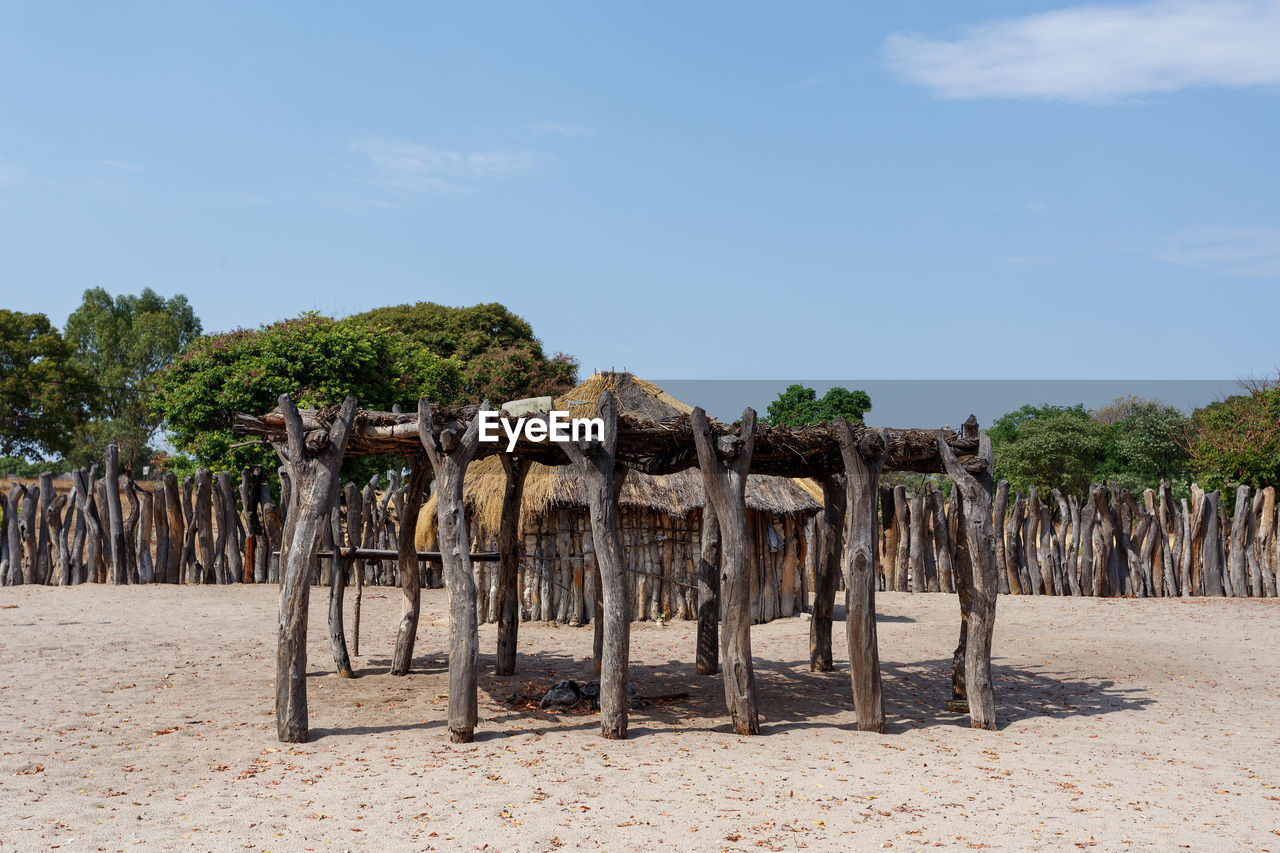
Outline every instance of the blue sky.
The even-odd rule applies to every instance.
[[[330,4],[0,4],[0,305],[65,320],[86,287],[188,294],[209,331],[256,325],[312,309],[336,315],[419,299],[459,305],[499,300],[530,320],[548,349],[655,378],[1097,378],[1216,379],[1274,372],[1280,287],[1280,49],[1280,3],[1192,3],[424,4],[365,6]]]

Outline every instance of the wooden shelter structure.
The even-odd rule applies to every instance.
[[[619,496],[620,534],[635,620],[694,619],[697,613],[697,563],[700,556],[706,495],[699,472],[692,468],[666,474],[628,473]],[[595,599],[598,577],[584,481],[572,466],[534,463],[526,475],[519,517],[521,556],[517,583],[519,619],[584,624],[596,617]],[[755,473],[747,478],[745,495],[749,538],[756,556],[750,577],[751,620],[755,624],[800,614],[812,592],[806,572],[806,525],[821,509],[821,488],[814,480]],[[598,396],[608,389],[616,398],[623,417],[654,422],[691,413],[694,408],[627,372],[598,373],[554,401],[554,407],[581,417],[594,417]],[[500,457],[491,456],[469,465],[462,492],[472,552],[496,551],[502,523],[502,507],[506,476]],[[498,566],[477,565],[477,602],[480,622],[497,622]],[[430,497],[418,516],[417,548],[422,552],[437,548],[436,497]]]
[[[971,415],[959,434],[951,430],[872,429],[845,422],[799,427],[757,425],[754,409],[746,409],[740,422],[729,426],[710,419],[702,409],[654,421],[623,414],[614,393],[604,390],[594,408],[604,424],[603,438],[551,443],[521,438],[510,452],[501,444],[479,442],[479,406],[447,409],[420,399],[417,414],[359,411],[354,398],[322,411],[300,412],[287,394],[279,398],[279,411],[260,417],[237,415],[238,430],[269,439],[290,471],[293,485],[283,542],[276,709],[279,740],[300,743],[308,738],[305,675],[309,580],[337,495],[337,471],[344,454],[393,453],[407,457],[411,476],[404,517],[416,516],[429,464],[435,475],[440,548],[448,592],[450,626],[448,724],[454,742],[473,741],[477,715],[478,620],[463,495],[466,468],[477,459],[498,456],[505,475],[499,534],[498,673],[513,672],[518,624],[515,605],[522,493],[532,464],[569,465],[582,477],[601,580],[595,633],[603,737],[626,738],[628,722],[627,674],[632,607],[619,534],[619,499],[629,472],[668,474],[698,468],[710,507],[698,567],[698,672],[722,671],[725,698],[737,733],[759,733],[750,637],[749,584],[753,560],[745,495],[749,474],[817,479],[827,498],[823,513],[824,544],[811,637],[811,667],[828,668],[836,570],[844,576],[852,691],[859,729],[883,732],[884,718],[874,611],[878,482],[883,469],[947,473],[960,493],[955,572],[961,612],[960,642],[953,661],[952,697],[967,700],[972,726],[994,730],[996,722],[990,664],[997,590],[991,444]],[[405,607],[391,673],[407,673],[417,626],[420,587],[413,525],[401,524],[398,554]]]

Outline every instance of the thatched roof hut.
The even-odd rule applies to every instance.
[[[692,563],[696,559],[705,496],[699,470],[692,468],[668,476],[629,472],[620,496],[624,546],[636,577],[659,580],[671,595],[651,592],[648,581],[637,580],[637,619],[659,614],[692,616]],[[582,606],[569,602],[567,622],[589,616],[595,605],[581,594],[583,560],[593,568],[583,483],[570,466],[533,465],[526,477],[520,523],[527,547],[521,570],[569,577],[568,589],[553,578],[549,595],[558,600],[566,592]],[[772,578],[775,573],[797,575],[795,564],[784,570],[772,562],[803,563],[805,521],[820,510],[821,488],[813,481],[752,474],[747,481],[746,501],[761,547],[760,586],[767,591],[778,585],[788,588],[777,603],[758,605],[758,619],[792,614],[804,603],[802,578]],[[568,410],[573,417],[593,417],[600,392],[610,389],[618,399],[620,410],[653,421],[690,412],[693,408],[651,384],[628,373],[606,372],[594,375],[555,401],[555,409]],[[463,497],[471,536],[477,548],[492,547],[499,527],[505,476],[499,457],[491,456],[468,467]],[[418,521],[417,538],[420,549],[435,546],[435,497],[424,506]],[[483,575],[479,580],[482,619],[487,615],[487,586]],[[524,618],[549,618],[547,608],[530,605]],[[647,606],[638,597],[656,594],[670,601]],[[567,611],[557,602],[550,609],[555,615]],[[555,553],[548,566],[548,550]]]

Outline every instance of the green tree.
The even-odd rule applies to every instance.
[[[0,455],[43,456],[61,455],[69,449],[71,433],[83,414],[87,391],[85,374],[74,361],[72,348],[45,315],[0,309]]]
[[[1189,489],[1188,450],[1191,420],[1179,410],[1160,401],[1129,397],[1095,411],[1094,417],[1106,426],[1107,438],[1106,457],[1099,470],[1102,476],[1133,492],[1157,487],[1161,479],[1167,479],[1178,488],[1179,493]],[[1120,412],[1117,418],[1108,417],[1113,412]]]
[[[1209,490],[1220,489],[1230,491],[1230,487],[1243,484],[1258,487],[1280,484],[1280,385],[1265,383],[1245,384],[1245,394],[1231,396],[1197,410],[1192,415],[1192,433],[1189,445],[1190,465],[1199,483]]]
[[[1014,491],[1025,491],[1034,486],[1043,491],[1059,488],[1066,492],[1083,494],[1094,479],[1104,456],[1107,445],[1106,428],[1092,417],[1083,406],[1026,405],[997,419],[988,431],[995,454],[997,479],[1008,479]]]
[[[65,338],[75,349],[75,362],[95,383],[90,405],[90,416],[77,430],[71,453],[74,462],[84,463],[100,457],[104,446],[113,443],[119,445],[123,465],[127,468],[145,464],[151,451],[148,446],[161,422],[148,399],[155,389],[158,373],[199,336],[202,327],[185,296],[179,295],[166,299],[148,288],[136,295],[121,295],[114,297],[99,287],[85,291],[80,307],[68,317]]]
[[[415,411],[420,396],[444,403],[457,403],[461,376],[454,359],[440,357],[409,337],[350,318],[338,321],[315,314],[309,314],[256,329],[201,337],[161,374],[154,399],[155,415],[164,419],[176,448],[212,470],[235,470],[260,464],[273,469],[279,463],[271,448],[260,445],[232,447],[243,440],[232,434],[232,418],[235,412],[264,413],[274,408],[281,393],[289,393],[301,407],[319,408],[339,403],[349,393],[366,409],[388,409],[399,403],[405,411]],[[349,476],[378,469],[385,461],[374,460],[344,467]]]
[[[871,401],[866,392],[859,390],[849,390],[838,386],[830,388],[820,399],[813,388],[793,383],[774,400],[766,409],[766,419],[770,424],[799,426],[806,424],[827,423],[838,417],[844,417],[852,424],[862,424],[865,412],[871,411]]]
[[[419,303],[382,307],[355,315],[351,319],[373,327],[390,329],[420,343],[437,356],[454,359],[459,364],[462,392],[475,400],[487,399],[494,403],[525,397],[561,394],[577,384],[577,361],[562,353],[546,356],[529,323],[499,303],[490,303],[467,307],[450,307],[428,302]]]

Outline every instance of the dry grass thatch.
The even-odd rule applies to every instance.
[[[606,372],[595,374],[557,400],[554,407],[569,411],[572,417],[594,417],[600,392],[610,389],[619,400],[620,411],[652,422],[693,411],[691,407],[655,386],[628,373]],[[704,495],[700,472],[694,468],[667,475],[648,475],[633,471],[627,475],[620,499],[621,506],[649,508],[678,519],[703,506]],[[527,476],[520,522],[522,532],[536,519],[559,508],[586,508],[581,481],[569,466],[548,466],[534,463]],[[753,474],[747,479],[746,500],[748,508],[778,515],[813,513],[821,509],[821,487],[814,481]],[[500,522],[505,476],[499,457],[491,456],[471,464],[466,475],[464,498],[473,525],[485,540],[496,535]],[[435,497],[426,503],[418,525],[419,543],[434,540]]]

